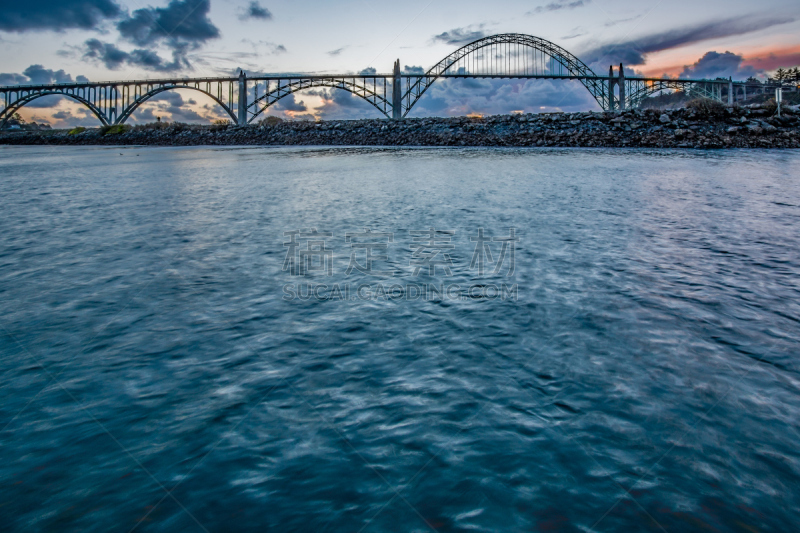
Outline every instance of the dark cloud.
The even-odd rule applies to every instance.
[[[110,43],[104,43],[97,39],[90,39],[85,42],[85,52],[83,57],[98,60],[102,62],[106,68],[114,70],[123,65],[129,58],[129,54]]]
[[[72,77],[63,70],[54,71],[50,69],[46,69],[41,65],[36,64],[30,66],[23,71],[23,75],[27,76],[32,84],[70,83],[74,81]]]
[[[117,28],[122,36],[139,46],[152,46],[163,40],[171,47],[178,48],[188,43],[197,46],[211,39],[217,38],[220,34],[218,29],[208,17],[210,6],[210,0],[171,0],[165,8],[144,8],[136,10],[128,17],[118,23]]]
[[[571,1],[567,0],[557,0],[542,6],[538,6],[533,10],[526,13],[526,15],[531,15],[554,11],[574,9],[588,4],[592,0],[575,0]]]
[[[63,128],[79,126],[96,127],[100,125],[100,123],[96,116],[87,108],[83,107],[77,109],[73,112],[69,110],[59,110],[52,114],[44,120],[51,123],[56,122],[53,126]]]
[[[368,76],[377,74],[377,72],[376,68],[372,67],[368,67],[360,71],[359,74],[360,75]]]
[[[597,103],[583,85],[576,81],[570,82],[547,80],[522,80],[518,81],[467,79],[461,79],[439,80],[433,84],[417,103],[411,112],[411,116],[458,116],[470,113],[493,114],[503,114],[519,110],[527,112],[558,111],[565,111],[569,112],[600,109]]]
[[[646,36],[638,39],[619,43],[611,43],[597,47],[578,55],[582,60],[591,66],[606,67],[610,64],[617,64],[621,62],[627,65],[641,65],[645,63],[647,54],[671,49],[707,40],[744,34],[795,21],[796,17],[779,17],[758,19],[751,16],[747,16],[705,23]]]
[[[160,72],[171,72],[191,67],[185,56],[187,46],[179,47],[173,50],[173,61],[166,61],[155,52],[148,49],[136,49],[130,52],[119,49],[115,44],[101,42],[97,39],[90,39],[85,42],[84,58],[92,59],[101,62],[106,68],[114,70],[124,65],[139,67],[149,70]]]
[[[377,118],[384,116],[365,100],[345,90],[335,89],[328,90],[318,90],[313,93],[323,98],[323,104],[315,110],[322,119],[331,120],[344,119]]]
[[[148,100],[150,102],[166,102],[169,106],[176,107],[180,107],[185,105],[182,95],[174,90],[168,90],[159,93],[155,95]]]
[[[425,73],[425,69],[423,67],[419,66],[410,66],[406,65],[403,69],[403,73],[405,74],[412,75],[421,75]]]
[[[67,99],[67,97],[56,95],[47,95],[35,99],[25,105],[26,108],[30,108],[47,109],[56,107],[62,100]]]
[[[751,66],[747,66],[743,65],[744,57],[730,52],[726,52],[721,54],[711,50],[691,66],[686,66],[679,77],[686,79],[714,79],[719,77],[724,78],[730,77],[741,80],[746,79],[759,73],[757,69]]]
[[[202,115],[189,106],[198,104],[194,99],[184,99],[180,92],[173,90],[167,90],[159,93],[150,98],[135,111],[131,118],[136,122],[154,122],[158,116],[164,120],[191,123],[206,123],[216,118],[220,118],[221,108],[213,109],[208,104],[201,107],[209,115],[207,116]]]
[[[4,73],[0,74],[0,86],[11,85],[33,85],[40,84],[47,85],[59,83],[86,82],[90,81],[85,76],[77,75],[74,80],[71,75],[62,70],[53,70],[44,68],[41,64],[30,65],[22,74],[12,73]],[[70,98],[58,95],[47,95],[36,99],[25,105],[25,107],[42,109],[55,107],[63,100]]]
[[[298,102],[296,99],[296,94],[292,93],[280,99],[273,106],[277,111],[281,111],[304,112],[309,110],[302,100]]]
[[[0,73],[0,86],[20,85],[28,83],[29,79],[25,76],[20,74],[12,73]]]
[[[172,51],[173,57],[172,61],[167,61],[151,50],[145,49],[136,49],[131,52],[128,62],[132,65],[159,72],[173,72],[184,69],[191,69],[191,66],[185,56],[185,50],[177,49]]]
[[[263,20],[271,20],[273,17],[272,13],[266,8],[260,5],[259,1],[251,1],[246,10],[239,15],[240,20],[256,19]]]
[[[435,42],[441,42],[452,45],[460,45],[469,43],[480,39],[486,36],[486,34],[483,30],[483,25],[481,25],[476,29],[470,29],[470,27],[460,28],[453,29],[434,36],[432,39]]]
[[[337,56],[341,54],[346,48],[347,47],[343,47],[333,50],[327,52],[327,54],[333,56]]]
[[[13,85],[22,85],[45,84],[80,82],[89,82],[85,76],[77,76],[74,80],[71,75],[62,70],[55,70],[47,69],[39,64],[34,64],[25,69],[22,74],[14,73],[0,73],[0,86]]]
[[[96,29],[105,19],[112,19],[121,15],[122,11],[119,5],[112,0],[29,0],[27,1],[4,1],[0,12],[0,31],[15,32],[24,32],[32,30],[39,30]]]

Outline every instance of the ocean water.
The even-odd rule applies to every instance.
[[[0,525],[7,531],[123,532],[633,531],[774,532],[796,530],[800,512],[800,178],[800,153],[784,151],[690,151],[557,149],[204,148],[1,147],[0,160]]]

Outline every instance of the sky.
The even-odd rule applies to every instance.
[[[366,0],[315,1],[237,0],[4,0],[0,14],[0,85],[90,80],[94,81],[185,76],[230,76],[243,69],[250,75],[269,73],[356,73],[368,68],[387,74],[398,57],[404,69],[428,69],[452,51],[479,38],[500,33],[522,33],[547,39],[573,53],[600,74],[608,72],[608,65],[624,63],[629,73],[657,76],[745,78],[800,65],[800,8],[797,0],[495,0],[488,2],[429,0],[378,3]],[[600,109],[579,82],[532,80],[441,80],[434,83],[414,108],[412,116],[440,116]],[[284,119],[329,119],[382,117],[371,105],[347,92],[334,89],[311,89],[285,97],[267,111]],[[197,91],[166,91],[140,107],[130,121],[134,123],[152,122],[157,117],[170,121],[205,123],[225,116],[212,100]],[[54,96],[33,101],[20,111],[25,120],[50,123],[53,127],[96,126],[98,122],[85,108],[67,98]]]

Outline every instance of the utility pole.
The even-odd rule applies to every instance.
[[[239,86],[238,89],[238,104],[237,125],[241,127],[247,125],[247,87],[246,75],[241,68],[238,81]]]
[[[394,120],[398,120],[402,119],[402,92],[401,94],[402,87],[400,73],[400,61],[398,58],[394,64],[393,74],[392,95],[392,117]]]

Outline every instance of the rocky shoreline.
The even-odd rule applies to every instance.
[[[395,121],[380,119],[329,121],[265,122],[247,127],[190,125],[177,123],[90,129],[14,132],[0,133],[0,145],[142,145],[167,146],[252,145],[466,146],[635,147],[715,149],[724,148],[800,148],[800,109],[783,108],[780,117],[775,116],[776,108],[757,104],[744,107],[729,107],[702,105],[675,110],[633,110],[622,112],[594,112],[504,115],[484,117],[416,118]]]

